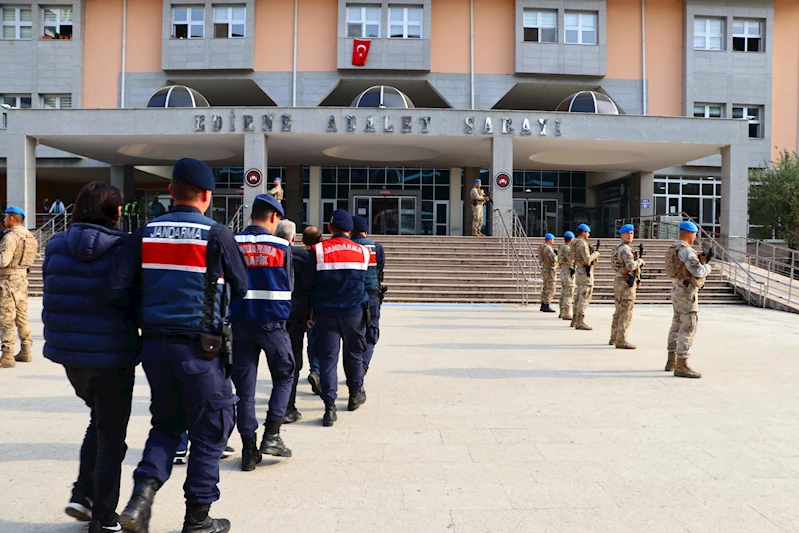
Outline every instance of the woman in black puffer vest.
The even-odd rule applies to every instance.
[[[136,360],[139,352],[139,337],[134,310],[129,302],[136,300],[110,301],[109,275],[114,257],[129,235],[117,229],[121,212],[122,196],[118,189],[106,183],[92,182],[84,187],[78,195],[73,211],[73,223],[67,231],[54,235],[47,245],[43,271],[44,283],[43,316],[45,344],[43,356],[65,367],[66,373],[77,394],[91,410],[91,418],[80,453],[80,469],[66,513],[79,520],[91,522],[89,532],[114,531],[117,526],[116,507],[119,499],[121,465],[127,449],[125,438],[131,407]]]

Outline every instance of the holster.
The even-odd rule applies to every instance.
[[[585,268],[586,275],[590,277],[591,273],[591,265],[584,265],[584,270]]]
[[[627,281],[626,279],[627,284],[630,288],[634,287],[636,283],[636,277],[634,273],[631,272],[627,274]]]
[[[476,200],[472,200],[472,206],[474,207],[478,205],[478,202]]]
[[[367,327],[371,324],[371,311],[368,302],[366,302],[362,304],[363,310],[363,315],[365,323]]]
[[[198,341],[198,357],[203,360],[210,361],[218,357],[223,344],[223,340],[222,336],[209,333],[200,333]]]
[[[570,273],[570,277],[574,278],[576,273],[576,269],[575,268],[571,268],[569,269]]]

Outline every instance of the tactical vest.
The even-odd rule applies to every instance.
[[[367,291],[379,291],[379,286],[377,268],[376,243],[364,236],[352,237],[353,242],[363,245],[368,249],[370,256],[368,268],[366,272],[365,283],[365,287]]]
[[[150,327],[167,327],[195,332],[202,330],[213,331],[212,327],[204,324],[205,310],[207,304],[214,324],[218,324],[221,320],[219,312],[221,289],[216,280],[207,280],[207,253],[209,232],[215,221],[198,213],[178,212],[165,215],[145,226],[142,241],[142,321],[143,329]],[[206,298],[209,294],[211,302],[206,303]]]
[[[570,245],[564,244],[560,245],[558,252],[558,265],[562,268],[574,268],[574,262],[571,256],[571,249]]]
[[[539,255],[539,260],[543,269],[554,269],[555,263],[556,262],[552,261],[547,253],[545,253],[547,248],[551,249],[550,245],[544,244],[539,248],[538,257]]]
[[[231,322],[248,322],[263,324],[287,321],[291,310],[292,287],[286,264],[290,257],[289,242],[284,239],[265,233],[256,233],[246,230],[235,235],[236,241],[248,267],[248,290],[244,299],[231,305]]]
[[[581,247],[585,247],[587,250],[587,255],[590,255],[590,245],[584,239],[576,238],[571,245],[571,252],[570,256],[574,263],[578,267],[582,267],[586,265],[583,260],[582,254],[577,251],[581,249]]]
[[[12,259],[7,267],[0,270],[0,274],[4,274],[17,273],[21,270],[26,270],[34,264],[38,247],[38,243],[32,233],[26,229],[21,227],[5,230],[3,237],[4,239],[14,237],[17,242]]]
[[[626,266],[619,257],[619,250],[622,246],[626,246],[626,243],[622,242],[613,251],[611,257],[611,264],[614,271],[622,275],[622,276],[626,276],[628,273]]]
[[[679,251],[684,247],[690,246],[680,240],[674,244],[667,250],[665,260],[665,269],[668,276],[679,286],[685,286],[685,281],[696,287],[701,289],[705,283],[705,278],[695,278],[689,271],[682,260],[679,257]]]
[[[312,252],[315,254],[317,275],[316,284],[310,299],[311,306],[319,316],[330,315],[355,316],[360,310],[361,305],[369,299],[365,289],[365,280],[371,254],[365,246],[355,243],[349,238],[340,235],[314,245]]]

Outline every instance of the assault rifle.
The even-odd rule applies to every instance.
[[[715,246],[711,245],[707,253],[702,253],[700,256],[700,260],[703,259],[702,264],[706,264],[711,262],[715,257]]]
[[[640,277],[636,277],[635,272],[628,272],[627,279],[627,283],[630,288],[634,287],[636,284],[640,285]],[[639,243],[639,251],[638,258],[642,258],[644,255],[644,247],[643,243]],[[640,268],[639,273],[640,275]]]
[[[591,273],[591,269],[592,267],[595,263],[595,261],[588,265],[584,265],[586,275],[590,277]],[[601,239],[598,239],[597,242],[596,247],[592,249],[589,244],[589,249],[591,253],[598,251],[601,244]]]

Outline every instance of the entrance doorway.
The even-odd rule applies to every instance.
[[[558,201],[554,199],[514,199],[514,208],[529,237],[540,237],[549,232],[557,235],[558,231]]]
[[[355,214],[366,219],[369,225],[369,232],[373,234],[394,235],[414,235],[418,232],[416,226],[417,214],[417,198],[413,196],[389,196],[385,197],[363,196],[354,196]]]
[[[238,195],[234,196],[218,196],[214,195],[212,200],[211,217],[217,222],[223,224],[228,224],[242,203],[242,196]]]

